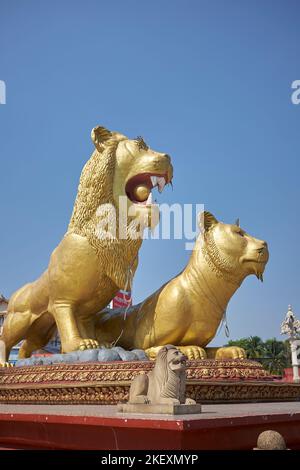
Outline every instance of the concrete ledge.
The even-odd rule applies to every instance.
[[[118,404],[117,411],[121,413],[146,414],[158,414],[181,415],[197,414],[201,413],[201,404],[134,404],[128,403],[126,404]]]

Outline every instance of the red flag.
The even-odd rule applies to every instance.
[[[125,308],[132,305],[132,298],[131,291],[128,291],[120,290],[113,299],[112,302],[112,308]]]

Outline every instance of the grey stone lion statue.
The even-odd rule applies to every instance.
[[[172,414],[193,413],[197,413],[201,412],[201,405],[196,403],[193,399],[186,398],[185,394],[186,384],[186,365],[187,357],[173,345],[166,345],[159,350],[153,370],[146,374],[137,375],[133,380],[130,389],[128,403],[124,405],[120,404],[117,409],[122,412],[143,413],[167,413]]]
[[[187,357],[173,345],[165,345],[159,352],[153,370],[146,375],[138,375],[133,379],[130,390],[129,403],[134,404],[146,403],[149,404],[196,404],[194,400],[185,398],[186,375],[185,374]]]

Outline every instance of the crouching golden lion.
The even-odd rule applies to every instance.
[[[247,276],[254,273],[261,281],[268,258],[268,250],[266,242],[252,237],[236,224],[220,223],[210,212],[204,212],[200,220],[201,232],[197,240],[189,262],[183,271],[140,304],[132,307],[126,312],[126,319],[122,309],[102,311],[96,318],[96,333],[99,340],[109,343],[120,337],[118,343],[126,349],[141,348],[153,359],[161,347],[166,344],[175,344],[190,359],[199,359],[207,357],[226,358],[245,358],[245,351],[239,347],[211,348],[204,349],[214,337],[226,311],[229,300]]]
[[[137,266],[137,255],[142,241],[140,224],[134,223],[142,220],[146,224],[155,225],[155,206],[152,202],[151,189],[157,185],[160,192],[172,178],[172,168],[169,155],[151,150],[141,138],[130,140],[122,134],[110,131],[102,127],[97,127],[92,130],[92,139],[95,145],[95,150],[83,169],[73,212],[67,233],[52,254],[48,268],[38,280],[26,285],[13,294],[10,300],[0,342],[0,364],[6,362],[11,348],[21,340],[25,339],[20,351],[20,357],[29,357],[33,351],[43,347],[49,341],[57,325],[62,343],[62,352],[99,347],[95,336],[94,316],[109,303],[119,289],[126,288]],[[121,212],[120,200],[124,206]]]

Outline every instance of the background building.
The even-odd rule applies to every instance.
[[[7,312],[7,308],[9,300],[3,296],[5,295],[0,294],[0,336],[2,333],[3,325]],[[11,351],[9,359],[11,363],[12,362],[15,363],[18,357],[18,354],[21,343],[19,343],[19,344],[13,347]]]
[[[2,331],[4,319],[7,312],[8,301],[1,293],[0,295],[0,336],[2,333]]]
[[[9,300],[10,299],[5,298],[1,293],[0,295],[0,336],[2,333],[3,325],[7,312],[7,308]],[[20,343],[15,346],[12,349],[9,357],[9,361],[15,363],[18,357],[19,350],[21,345],[21,343]]]

